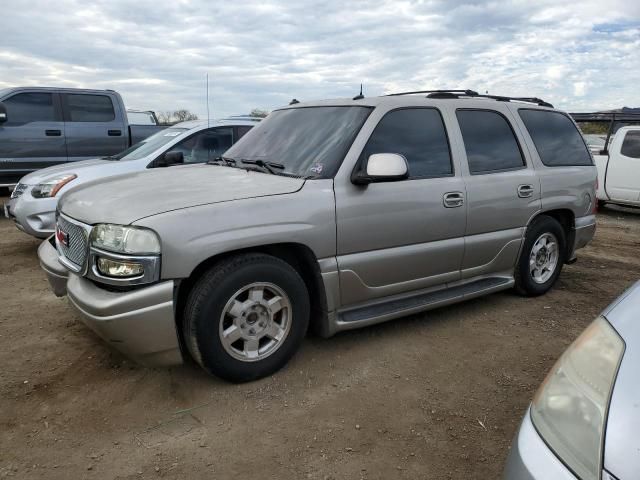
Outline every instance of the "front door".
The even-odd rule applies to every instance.
[[[335,185],[337,230],[337,258],[340,278],[341,302],[344,307],[375,299],[442,284],[459,279],[463,252],[466,215],[465,188],[462,178],[455,170],[445,126],[440,110],[433,108],[404,108],[390,111],[383,116],[373,131],[360,156],[358,166],[373,153],[399,153],[407,159],[410,178],[401,181],[374,183],[362,187],[348,183]]]
[[[16,183],[21,177],[35,170],[67,161],[67,155],[65,143],[64,127],[58,94],[50,92],[23,92],[15,94],[3,101],[7,110],[7,122],[0,124],[0,185]]]

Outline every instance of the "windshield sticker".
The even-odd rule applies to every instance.
[[[183,132],[168,132],[163,135],[166,137],[175,137],[179,135]]]
[[[319,163],[315,163],[310,169],[310,171],[316,174],[321,174],[323,170],[323,164]]]

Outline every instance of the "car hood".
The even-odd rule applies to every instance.
[[[640,282],[637,282],[623,297],[604,312],[605,316],[622,337],[625,343],[625,350],[616,381],[613,390],[606,429],[604,458],[605,468],[619,480],[632,480],[637,478],[640,471],[640,371],[638,367],[640,363],[640,322],[638,322],[638,311],[640,311]]]
[[[142,218],[170,211],[201,205],[251,198],[291,193],[298,191],[305,184],[303,179],[274,175],[230,167],[207,165],[193,165],[153,169],[126,175],[120,175],[104,180],[97,180],[72,189],[60,199],[60,210],[65,214],[79,221],[90,224],[103,223],[128,224]]]
[[[109,160],[97,159],[89,159],[91,160],[86,160],[62,164],[49,167],[35,171],[21,178],[19,183],[29,185],[35,185],[53,177],[68,174],[75,174],[80,176],[80,174],[86,171],[101,167],[106,164],[115,163]]]

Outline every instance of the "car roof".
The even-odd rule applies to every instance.
[[[422,94],[397,94],[374,97],[352,98],[341,98],[315,101],[292,103],[280,109],[328,106],[355,106],[374,107],[386,106],[390,107],[417,106],[440,106],[453,104],[457,107],[489,108],[493,105],[504,103],[514,103],[522,107],[547,110],[555,110],[552,106],[541,100],[532,98],[527,101],[518,97],[510,97],[470,96],[463,95],[448,97],[431,97]]]

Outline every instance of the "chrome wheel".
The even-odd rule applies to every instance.
[[[535,241],[531,250],[529,264],[529,268],[532,279],[539,284],[544,284],[552,277],[558,265],[559,253],[558,240],[552,233],[544,233]]]
[[[233,357],[239,360],[249,362],[262,360],[275,352],[284,342],[291,328],[291,321],[292,309],[290,300],[284,291],[276,285],[269,283],[253,283],[238,290],[225,305],[219,323],[219,335],[223,348]]]

